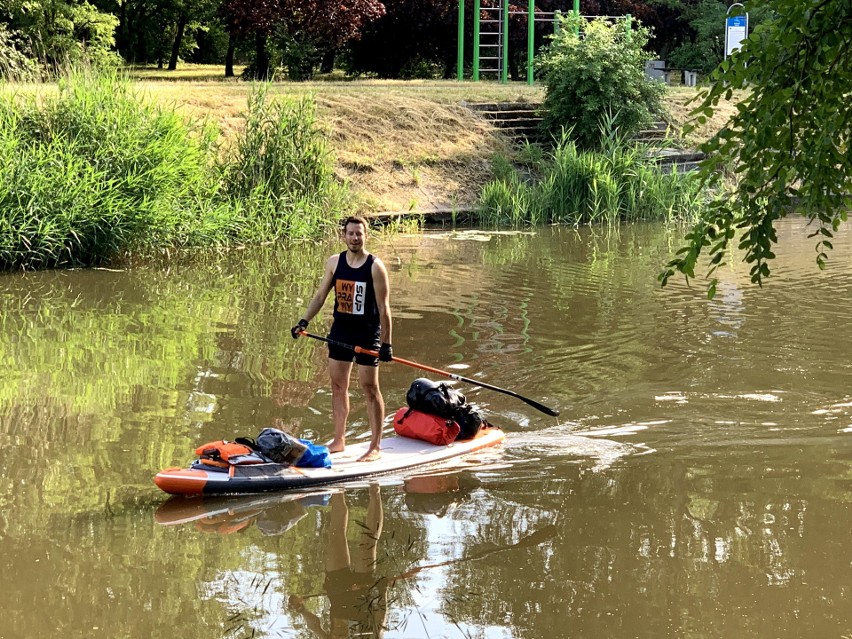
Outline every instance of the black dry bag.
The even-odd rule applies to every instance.
[[[465,396],[445,383],[437,383],[425,378],[418,378],[412,384],[407,394],[407,402],[410,408],[432,415],[448,419],[454,419],[454,415],[457,409],[466,403]]]
[[[294,437],[278,429],[272,428],[265,428],[258,436],[255,441],[258,450],[265,456],[274,462],[283,464],[294,465],[298,462],[307,449],[307,446]]]
[[[437,383],[425,378],[418,378],[411,385],[406,398],[409,407],[418,411],[454,421],[460,426],[460,433],[457,439],[469,439],[475,436],[479,430],[484,420],[481,414],[471,405],[467,402],[465,396],[460,392],[454,389],[446,383]]]

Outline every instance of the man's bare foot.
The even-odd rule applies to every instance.
[[[377,460],[381,458],[381,453],[380,449],[371,449],[361,457],[357,461],[364,462],[368,462]]]
[[[345,448],[345,440],[339,441],[334,439],[328,446],[330,453],[336,453],[343,452]]]

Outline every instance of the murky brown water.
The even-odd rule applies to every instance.
[[[842,637],[852,635],[852,364],[852,237],[839,238],[827,272],[815,268],[813,242],[798,224],[784,224],[775,275],[762,290],[747,284],[745,264],[726,271],[714,301],[678,282],[660,291],[654,277],[678,238],[659,226],[624,227],[618,233],[556,228],[529,234],[434,234],[376,240],[372,247],[391,267],[396,355],[475,376],[561,409],[559,421],[497,392],[463,389],[510,433],[503,451],[478,457],[452,473],[423,478],[394,478],[296,499],[280,495],[230,501],[175,503],[157,492],[150,479],[161,467],[187,464],[197,444],[283,424],[314,440],[330,436],[330,404],[323,346],[287,334],[317,283],[323,260],[337,245],[239,253],[171,267],[10,275],[0,277],[0,442],[5,453],[0,486],[0,603],[3,638],[152,637],[204,638],[370,636],[382,625],[385,637]],[[401,405],[416,370],[387,364],[381,376],[389,409]],[[361,435],[367,430],[361,397],[354,390],[352,429]]]

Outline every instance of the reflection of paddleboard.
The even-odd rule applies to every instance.
[[[348,446],[344,452],[332,456],[332,468],[303,468],[271,463],[229,467],[225,472],[190,468],[169,468],[158,473],[153,479],[159,488],[171,494],[196,495],[255,493],[294,489],[355,480],[437,464],[500,443],[506,436],[499,428],[490,427],[482,430],[473,439],[455,442],[446,446],[438,446],[422,441],[399,436],[383,439],[381,459],[370,462],[358,462],[358,458],[366,452],[369,444],[365,442]]]
[[[279,535],[287,531],[306,515],[308,506],[322,506],[327,504],[329,491],[309,494],[301,493],[290,493],[237,498],[173,497],[161,505],[155,513],[155,521],[162,525],[180,525],[194,522],[199,530],[221,534],[229,534],[247,528],[253,521],[264,535]]]

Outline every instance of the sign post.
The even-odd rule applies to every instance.
[[[742,42],[748,37],[748,14],[746,13],[740,15],[730,16],[731,10],[735,7],[743,7],[742,3],[734,3],[728,8],[726,20],[725,39],[725,60],[742,46]]]

